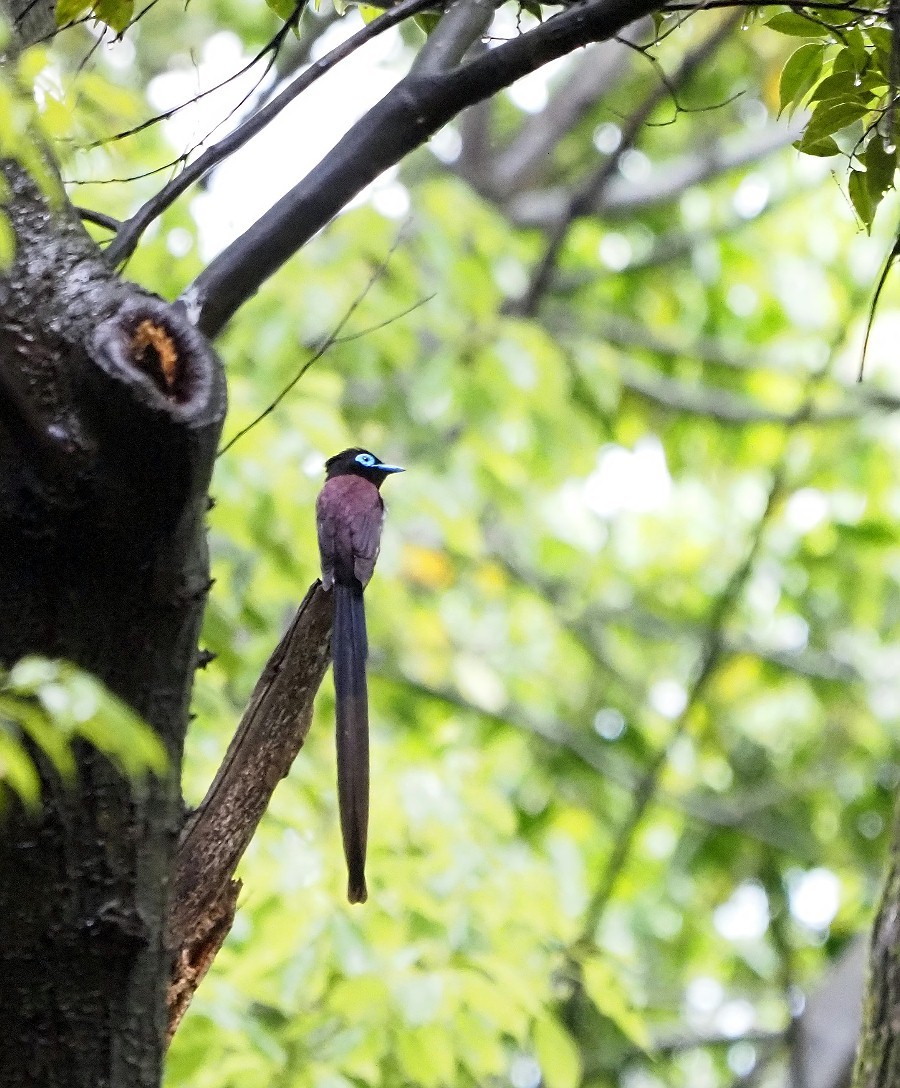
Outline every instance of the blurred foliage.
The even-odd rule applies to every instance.
[[[453,125],[310,244],[243,309],[221,342],[232,397],[226,440],[263,410],[332,330],[396,240],[407,202],[413,211],[389,264],[334,345],[275,412],[218,460],[209,526],[215,581],[202,639],[218,658],[198,675],[184,780],[189,802],[199,801],[268,654],[318,569],[312,512],[325,456],[356,442],[411,470],[385,486],[389,514],[378,572],[369,589],[373,784],[368,905],[347,907],[334,782],[333,695],[326,680],[310,739],[276,796],[239,873],[245,884],[234,928],[177,1035],[169,1057],[167,1088],[496,1084],[556,1088],[719,1088],[779,1053],[779,1034],[846,942],[870,921],[900,768],[897,670],[900,617],[900,382],[895,353],[900,301],[890,282],[873,330],[865,386],[854,387],[868,299],[898,208],[893,195],[867,235],[889,173],[887,134],[869,130],[850,165],[878,177],[841,191],[842,162],[784,150],[702,175],[660,199],[637,200],[641,186],[719,152],[723,138],[756,138],[779,113],[811,102],[819,152],[830,138],[847,153],[881,107],[886,59],[874,26],[859,30],[868,59],[821,28],[770,13],[731,40],[672,101],[663,102],[618,170],[619,204],[573,223],[538,320],[514,312],[544,245],[540,231],[512,227],[505,205],[475,194],[453,152],[463,134]],[[279,25],[267,5],[196,0],[176,18],[158,4],[115,46],[84,28],[55,42],[42,86],[69,118],[62,164],[77,200],[122,217],[158,188],[164,168],[207,132],[160,125],[90,150],[93,141],[138,124],[179,88],[192,97],[204,43],[240,44],[239,64],[259,52]],[[211,189],[168,210],[130,262],[128,273],[166,297],[176,297],[227,233],[228,205]],[[656,83],[658,70],[638,56],[611,91],[567,133],[540,169],[540,185],[570,190],[620,138],[624,119]],[[493,103],[489,145],[501,150],[542,106],[541,75]],[[716,15],[663,21],[655,55],[666,72],[708,31]],[[848,74],[856,116],[825,132],[827,103]],[[296,179],[289,153],[254,167]],[[414,31],[394,34],[392,63],[407,57]],[[499,33],[513,33],[521,12],[501,11]],[[549,88],[563,88],[571,69],[558,67]],[[321,30],[308,11],[300,36]],[[770,1046],[743,1037],[771,1031]]]
[[[164,748],[154,732],[92,675],[67,662],[33,657],[23,658],[7,672],[0,672],[0,807],[10,800],[9,790],[30,808],[41,803],[40,771],[34,757],[37,750],[63,779],[70,779],[77,773],[73,745],[82,740],[95,746],[132,778],[139,779],[148,772],[162,773],[168,759]]]

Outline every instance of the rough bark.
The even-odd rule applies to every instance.
[[[203,525],[207,488],[225,405],[224,380],[216,357],[180,312],[114,276],[64,200],[52,204],[16,165],[1,165],[12,195],[6,206],[16,237],[16,263],[0,280],[0,663],[8,665],[28,653],[68,659],[94,673],[156,729],[170,754],[168,772],[138,789],[89,745],[78,748],[76,780],[64,783],[44,771],[44,803],[37,817],[8,804],[0,843],[0,1066],[5,1087],[157,1088],[166,1026],[165,992],[171,956],[164,943],[167,882],[182,817],[179,780],[198,630],[209,582]]]
[[[895,1088],[900,1082],[900,805],[896,812],[886,880],[872,934],[863,1015],[863,1023],[852,1088]]]

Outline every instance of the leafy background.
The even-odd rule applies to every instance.
[[[891,55],[883,24],[828,27],[795,12],[769,10],[735,30],[674,99],[666,94],[617,170],[620,201],[571,224],[552,285],[534,317],[517,308],[545,242],[512,203],[475,191],[455,124],[391,176],[391,215],[373,194],[322,233],[245,307],[221,341],[232,397],[226,440],[267,406],[333,329],[394,249],[335,344],[270,416],[217,461],[209,529],[215,581],[202,640],[218,657],[197,677],[184,787],[189,802],[199,801],[266,658],[317,569],[312,512],[325,456],[356,442],[411,470],[384,488],[390,511],[377,575],[369,590],[373,783],[368,905],[346,906],[334,782],[333,695],[326,681],[310,738],[240,868],[244,889],[234,929],[172,1044],[168,1087],[512,1084],[514,1088],[704,1086],[779,1082],[789,1026],[831,964],[871,919],[898,780],[897,626],[900,620],[897,297],[889,282],[873,328],[864,385],[854,385],[872,287],[893,240],[893,173],[893,120],[885,108]],[[77,201],[123,217],[161,184],[143,173],[186,150],[165,125],[89,151],[87,144],[142,121],[161,76],[194,74],[193,54],[225,27],[248,59],[264,46],[279,22],[261,6],[196,0],[184,11],[150,10],[118,46],[93,49],[91,23],[27,54],[19,64]],[[633,106],[658,85],[659,71],[635,54],[609,93],[556,143],[540,184],[570,193],[619,138]],[[169,210],[128,265],[128,275],[173,298],[203,265],[202,197]],[[804,108],[812,114],[800,145],[717,169],[715,153]],[[543,80],[492,104],[489,155],[498,154],[541,111]],[[670,73],[721,17],[660,20],[658,62]],[[641,185],[710,158],[714,165],[660,199],[637,200]],[[0,108],[0,138],[21,140],[27,122]],[[304,15],[298,48],[334,14]],[[392,64],[408,56],[422,36],[397,34]],[[563,90],[572,70],[563,64],[549,76],[550,95]],[[128,13],[98,12],[117,29]]]

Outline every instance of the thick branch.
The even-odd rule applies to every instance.
[[[218,360],[182,312],[114,277],[66,201],[49,201],[20,167],[5,162],[6,212],[15,232],[15,261],[0,277],[0,535],[3,545],[0,603],[0,662],[7,666],[29,654],[70,660],[98,677],[154,729],[170,756],[165,770],[138,787],[88,743],[76,749],[77,773],[64,784],[46,767],[39,815],[6,805],[0,842],[0,1022],[0,1079],[7,1088],[38,1084],[48,1088],[142,1088],[159,1082],[168,953],[162,941],[174,829],[181,823],[179,775],[200,622],[209,582],[204,526],[207,488],[225,408],[224,379]]]
[[[872,934],[868,957],[868,973],[862,1031],[852,1088],[894,1088],[900,1081],[900,954],[900,803],[895,812],[887,875]]]
[[[520,77],[590,42],[608,39],[657,6],[654,0],[592,0],[559,14],[534,29],[447,73],[411,73],[367,113],[311,173],[255,224],[220,254],[187,290],[183,297],[199,326],[209,335],[217,335],[239,307],[293,254],[369,183],[421,144],[463,109],[503,89]]]
[[[230,928],[240,883],[232,878],[279,781],[287,774],[310,729],[314,699],[330,660],[331,600],[317,581],[309,590],[288,629],[266,665],[223,762],[201,805],[191,816],[182,835],[174,863],[168,927],[168,943],[176,958],[168,999],[170,1036],[174,1031]]]
[[[436,74],[449,69],[460,63],[470,48],[487,30],[497,4],[491,0],[455,0],[427,40],[417,56],[412,69],[416,74]]]

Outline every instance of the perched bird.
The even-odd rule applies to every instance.
[[[348,898],[351,903],[364,902],[367,897],[365,874],[369,795],[368,708],[366,674],[367,640],[363,592],[372,575],[378,555],[385,508],[379,490],[387,475],[403,471],[402,467],[386,464],[366,449],[349,448],[326,461],[326,481],[318,497],[316,511],[323,587],[333,592],[332,654],[336,697],[336,724],[339,803],[344,849],[348,870]]]

